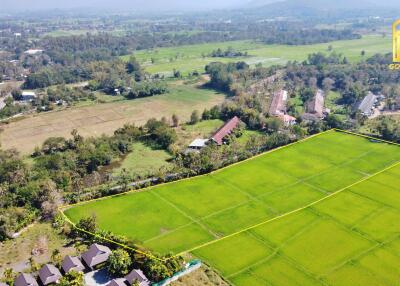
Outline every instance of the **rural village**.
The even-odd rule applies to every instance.
[[[359,9],[338,7],[332,0],[330,13],[315,0],[311,8],[307,3],[286,0],[279,2],[249,1],[251,7],[181,13],[143,13],[94,11],[86,15],[81,11],[15,12],[0,13],[0,286],[131,286],[370,285],[397,285],[400,280],[400,229],[397,222],[400,217],[400,84],[400,72],[387,68],[394,60],[391,43],[400,22],[394,19],[396,11],[374,5]],[[388,35],[387,27],[393,25],[393,33]]]

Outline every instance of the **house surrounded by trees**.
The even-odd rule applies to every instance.
[[[219,146],[224,144],[225,142],[225,138],[232,133],[234,129],[238,127],[241,121],[240,120],[237,116],[235,116],[227,122],[212,136],[211,140],[217,144]]]

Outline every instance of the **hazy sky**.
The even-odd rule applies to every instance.
[[[285,0],[0,0],[0,12],[10,10],[32,10],[55,9],[65,9],[85,7],[93,7],[101,9],[107,9],[123,11],[151,11],[155,12],[162,11],[202,10],[228,8],[234,8],[248,5],[245,4],[251,3],[256,6],[273,2],[283,1]],[[394,5],[397,7],[400,0],[356,0],[363,3],[366,2],[374,3],[379,6]],[[335,3],[335,0],[315,0],[322,3],[326,1]],[[301,1],[310,2],[314,0],[303,0]]]
[[[165,10],[173,10],[177,9],[181,10],[212,9],[230,7],[235,7],[246,4],[252,0],[0,0],[0,11],[3,7],[6,10],[36,10],[60,8],[60,9],[69,8],[87,7],[108,8],[115,8],[122,11],[125,8],[131,10],[150,10],[154,11]],[[271,1],[278,1],[276,0],[268,0]]]

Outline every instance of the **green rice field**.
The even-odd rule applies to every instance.
[[[260,62],[265,66],[277,64],[284,64],[288,61],[301,61],[306,60],[308,55],[312,53],[321,52],[328,53],[328,47],[331,46],[333,51],[344,54],[351,62],[356,62],[369,57],[377,53],[387,53],[391,52],[392,46],[390,37],[384,37],[376,35],[367,35],[360,39],[336,41],[328,43],[296,46],[284,45],[267,45],[259,42],[247,41],[238,41],[215,43],[211,43],[152,49],[134,52],[134,55],[145,67],[148,72],[153,73],[172,74],[173,69],[179,70],[185,74],[193,71],[204,72],[204,67],[211,62],[217,61],[222,62],[232,62],[245,61],[252,66]],[[231,47],[238,51],[247,52],[248,57],[226,58],[221,58],[209,57],[210,52],[218,48],[224,50]],[[366,53],[364,57],[360,54],[363,50]],[[127,60],[130,56],[124,56]]]
[[[126,194],[71,207],[64,212],[74,222],[91,214],[96,214],[100,228],[125,235],[142,245],[160,253],[191,253],[217,269],[224,278],[234,285],[395,285],[400,279],[400,196],[400,151],[398,146],[336,131],[330,131],[204,176],[155,187],[143,192]]]

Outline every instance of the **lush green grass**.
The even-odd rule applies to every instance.
[[[399,147],[383,143],[375,143],[365,138],[332,131],[205,176],[155,187],[148,191],[123,195],[84,204],[66,210],[66,214],[74,221],[94,213],[101,228],[125,235],[143,245],[161,253],[186,251],[197,246],[237,232],[312,203],[332,193],[374,173],[400,160]],[[323,203],[331,203],[328,213],[324,213],[317,207],[257,228],[244,235],[242,240],[262,241],[261,245],[280,253],[282,244],[287,245],[286,254],[300,263],[304,263],[309,272],[324,273],[338,262],[351,257],[356,253],[374,245],[373,232],[386,219],[392,219],[398,213],[394,212],[383,213],[377,222],[364,225],[360,223],[359,230],[347,232],[347,225],[364,218],[365,213],[376,209],[374,202],[369,203],[372,207],[364,209],[361,201],[346,217],[340,216],[334,220],[329,217],[341,212],[342,203],[332,201],[342,196],[336,195]],[[228,238],[197,250],[193,253],[215,265],[228,278],[237,278],[234,274],[260,260],[258,249],[254,258],[251,253],[253,243],[242,243],[249,249],[242,255],[236,255]],[[318,258],[317,253],[325,248],[323,243],[310,245],[306,242],[320,236],[329,243],[329,249],[334,252],[330,259],[319,263],[308,260]],[[377,200],[388,200],[385,205],[397,206],[400,202],[394,193],[387,196],[381,194]],[[385,239],[396,230],[396,225],[386,224],[387,228],[375,239]],[[400,179],[392,178],[394,169],[382,175],[388,176],[387,181],[392,182],[388,189],[392,190]],[[373,196],[380,188],[370,188],[363,196]],[[288,243],[293,237],[302,233],[305,239]],[[346,197],[342,200],[347,206],[355,200]],[[341,245],[345,242],[347,249],[342,252],[335,242]],[[360,237],[358,231],[369,233],[368,238]],[[374,183],[376,177],[362,184]],[[264,258],[272,252],[265,249]],[[301,250],[308,247],[307,256]],[[351,191],[356,192],[359,186],[354,186]],[[242,245],[239,238],[234,245]],[[264,230],[273,227],[272,231]],[[319,248],[314,251],[313,246]],[[315,224],[315,229],[310,227]]]
[[[156,150],[151,148],[147,146],[142,143],[133,143],[132,146],[132,150],[122,161],[118,167],[114,169],[114,174],[118,175],[124,168],[128,172],[132,172],[136,175],[145,175],[155,171],[163,167],[168,168],[172,166],[166,161],[171,158],[170,154],[164,150]]]
[[[235,285],[393,285],[397,285],[400,278],[398,270],[400,266],[400,226],[398,222],[400,218],[400,164],[390,169],[344,190],[336,195],[283,218],[259,226],[196,250],[193,253],[218,268],[225,277]],[[231,267],[243,258],[233,249],[247,250],[245,264],[240,269]],[[245,242],[237,244],[237,238],[250,235],[258,239],[256,243]],[[251,244],[257,249],[262,242],[265,247],[257,250],[257,254],[253,254]],[[394,150],[397,160],[399,151]],[[219,257],[223,257],[223,263]]]
[[[224,124],[223,120],[218,119],[214,119],[216,120],[204,120],[192,125],[193,124],[187,124],[182,127],[183,130],[187,132],[194,133],[199,133],[208,134],[208,135],[214,132]]]
[[[330,44],[335,52],[344,54],[351,62],[359,61],[363,58],[360,51],[366,51],[365,57],[371,56],[376,53],[387,53],[391,51],[391,38],[387,37],[369,35],[357,40],[351,40],[337,41],[329,43],[297,46],[279,45],[267,45],[250,41],[241,41],[201,44],[141,51],[135,52],[135,55],[141,63],[146,66],[146,70],[152,73],[162,73],[171,74],[174,68],[185,73],[196,70],[202,73],[207,64],[214,61],[228,62],[245,61],[252,65],[257,63],[261,63],[266,66],[276,64],[283,64],[289,61],[302,61],[306,59],[308,54],[316,52],[326,52]],[[225,49],[228,47],[232,47],[239,51],[248,51],[249,57],[229,58],[214,58],[206,56],[217,48]],[[128,55],[123,58],[127,59]]]

